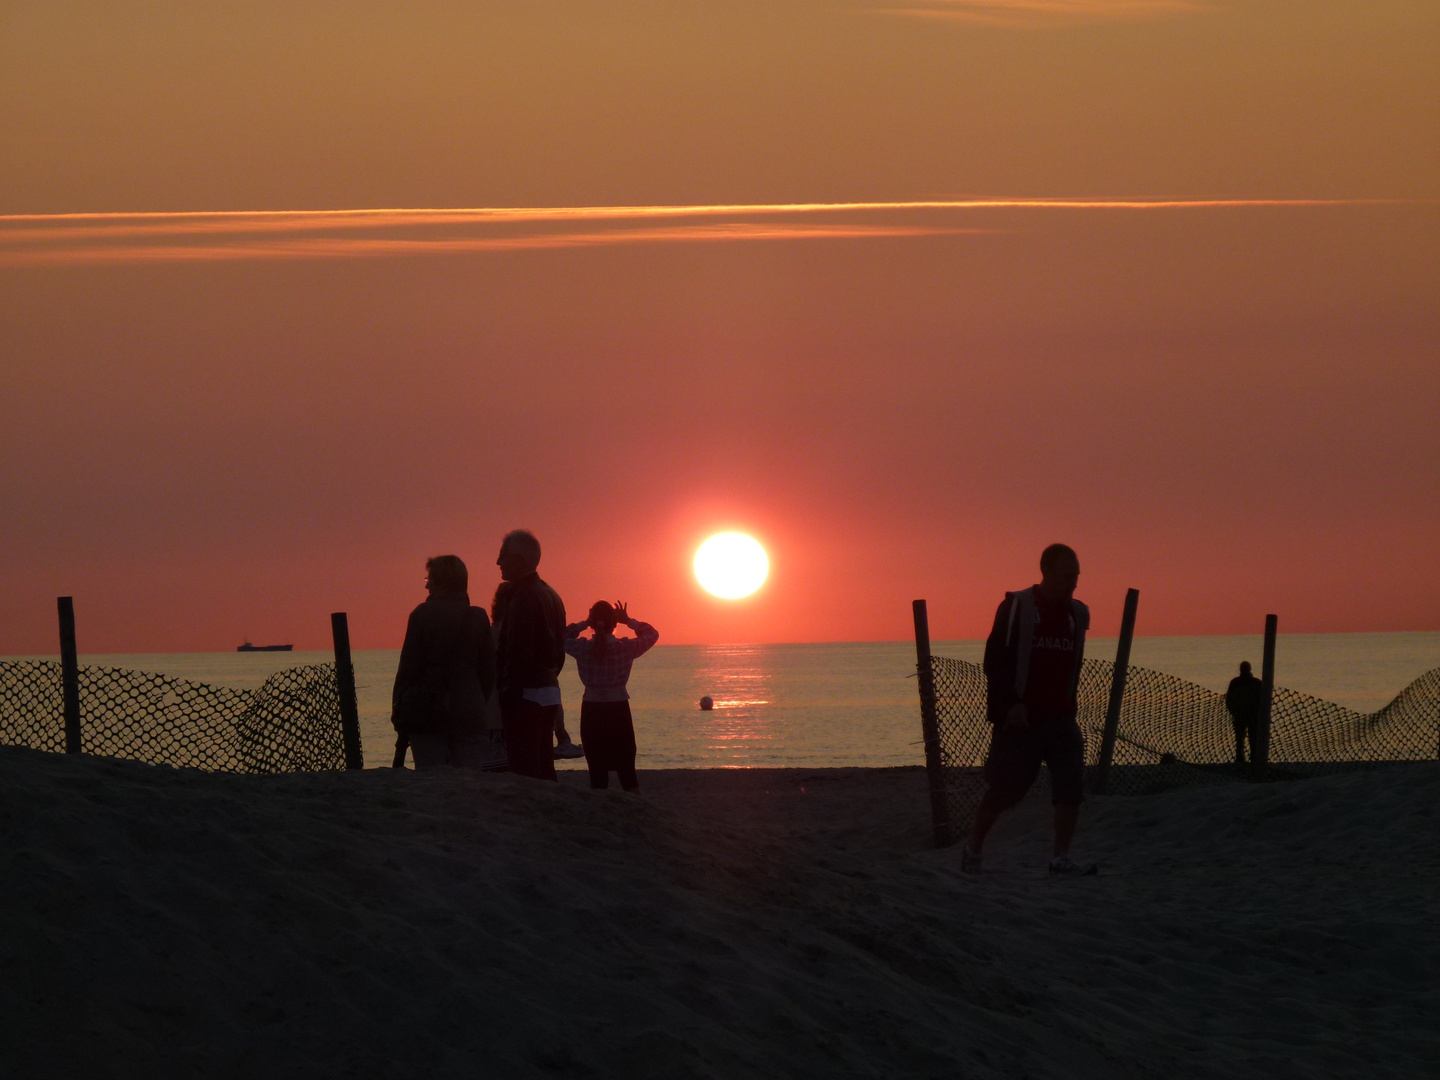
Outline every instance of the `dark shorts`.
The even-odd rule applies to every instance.
[[[1072,713],[1017,729],[1003,724],[995,726],[984,769],[988,789],[986,798],[1001,809],[1017,804],[1037,779],[1042,762],[1049,767],[1053,804],[1057,806],[1074,806],[1082,803],[1085,746],[1083,736]]]

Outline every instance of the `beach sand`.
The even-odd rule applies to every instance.
[[[6,1076],[407,1077],[1411,1077],[1434,1074],[1440,1011],[1437,812],[1440,766],[1419,764],[1283,784],[1223,786],[1087,803],[1077,853],[1102,862],[1096,879],[1047,880],[1048,807],[1032,800],[996,828],[983,877],[960,876],[958,851],[931,848],[924,777],[919,769],[642,772],[643,797],[586,790],[578,773],[553,786],[506,776],[390,772],[252,777],[208,774],[0,748],[0,1072]]]

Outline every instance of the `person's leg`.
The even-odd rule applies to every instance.
[[[607,759],[608,746],[600,730],[602,718],[597,716],[596,703],[582,701],[581,710],[581,739],[590,779],[591,789],[608,789],[609,770]]]
[[[510,771],[519,775],[540,779],[556,780],[551,750],[551,743],[554,725],[554,707],[541,706],[531,701],[521,700],[505,711],[503,717],[503,728]]]
[[[1235,764],[1237,768],[1243,770],[1246,764],[1245,749],[1245,742],[1246,726],[1243,720],[1233,717],[1232,723],[1235,741]]]
[[[971,831],[965,844],[973,854],[981,854],[986,837],[993,827],[1002,811],[999,799],[993,797],[993,789],[988,789],[977,809]]]
[[[991,743],[984,767],[987,788],[979,807],[965,846],[972,855],[981,855],[986,837],[1000,814],[1020,801],[1038,776],[1041,760],[1033,729],[998,725],[993,729]]]
[[[1084,737],[1073,716],[1054,720],[1046,726],[1045,760],[1050,773],[1054,814],[1054,838],[1053,855],[1058,858],[1068,855],[1077,825],[1079,808],[1083,798],[1084,761],[1085,753]]]
[[[529,775],[529,763],[525,756],[524,727],[522,713],[522,702],[511,706],[502,706],[502,730],[504,738],[508,771],[521,775]]]
[[[617,760],[616,771],[622,787],[626,792],[635,792],[640,789],[635,765],[637,752],[631,709],[628,701],[618,703],[615,710],[616,716],[617,738],[616,742]]]
[[[529,723],[531,728],[532,750],[535,760],[535,771],[532,775],[539,779],[554,781],[558,779],[554,764],[553,749],[553,738],[556,722],[556,716],[561,706],[539,706],[527,702],[533,709]]]
[[[452,764],[449,749],[449,741],[446,736],[428,732],[411,732],[410,737],[410,746],[415,770],[428,770],[446,767]]]
[[[1054,818],[1054,836],[1053,855],[1058,858],[1069,853],[1078,821],[1079,805],[1056,805],[1053,810]]]

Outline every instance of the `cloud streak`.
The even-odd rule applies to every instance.
[[[837,239],[863,239],[951,235],[992,231],[977,229],[850,225],[753,225],[740,223],[663,228],[517,235],[402,239],[363,237],[246,240],[228,244],[64,247],[14,252],[0,251],[0,267],[55,265],[82,265],[394,257],[576,248],[637,244]]]
[[[1216,5],[1198,0],[932,0],[911,5],[878,7],[871,10],[879,14],[1009,27],[1036,28],[1098,22],[1144,21],[1179,15],[1192,14],[1212,9]]]
[[[966,224],[965,215],[977,211],[1010,210],[1159,211],[1255,208],[1313,208],[1358,205],[1385,200],[1273,200],[995,199],[991,198],[869,202],[621,206],[178,212],[0,215],[0,268],[49,266],[395,257],[628,245],[757,241],[846,240],[955,235],[997,231]]]

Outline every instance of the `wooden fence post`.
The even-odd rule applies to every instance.
[[[931,657],[926,600],[918,599],[912,603],[916,644],[917,668],[926,768],[929,785],[935,841],[938,847],[947,847],[953,842],[945,788],[938,724],[934,678]]]
[[[1275,653],[1278,622],[1277,615],[1269,613],[1266,617],[1262,669],[1262,705],[1257,727],[1251,738],[1252,778],[1256,780],[1264,779],[1268,770],[1275,671]]]
[[[1098,760],[1094,791],[1102,794],[1107,791],[1125,688],[1127,680],[1129,660],[1138,606],[1138,590],[1130,587],[1127,591],[1113,673],[1111,689]]]
[[[347,614],[343,612],[335,612],[331,616],[336,668],[336,685],[339,702],[346,768],[350,770],[363,769],[363,755],[359,730],[357,697],[350,645]]]
[[[82,752],[82,741],[78,673],[78,662],[73,597],[57,597],[62,671],[62,689],[65,747],[66,754],[77,754]]]

